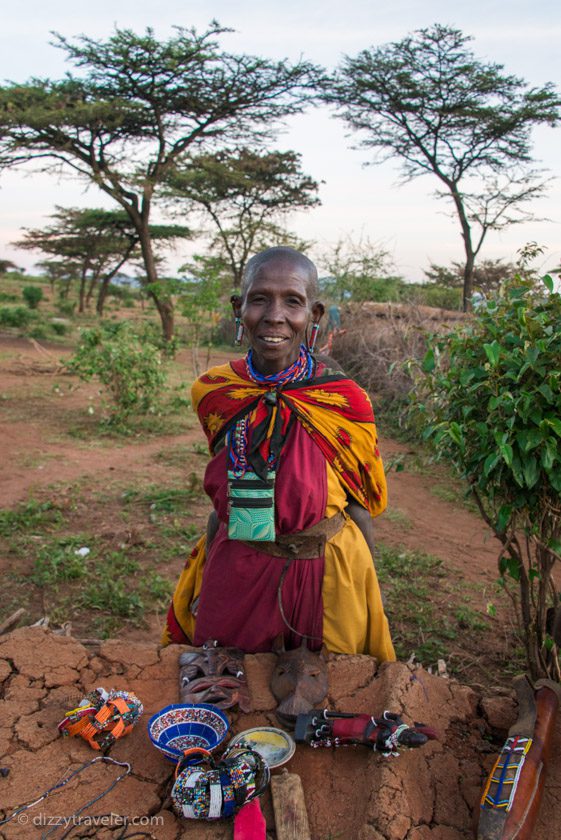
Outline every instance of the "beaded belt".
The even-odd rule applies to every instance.
[[[290,559],[307,559],[321,556],[324,552],[326,543],[344,527],[347,517],[340,512],[331,517],[322,519],[312,527],[294,534],[278,535],[274,541],[242,541],[245,545],[272,556]]]

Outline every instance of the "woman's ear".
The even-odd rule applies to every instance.
[[[312,304],[311,311],[313,324],[314,323],[320,324],[319,323],[325,312],[325,308],[322,302],[316,301]]]

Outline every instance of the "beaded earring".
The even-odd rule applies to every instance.
[[[312,325],[311,331],[311,335],[310,340],[308,346],[309,351],[312,352],[314,351],[319,331],[319,322],[314,321]]]
[[[241,304],[242,300],[239,295],[232,295],[230,299],[234,313],[235,319],[235,331],[234,344],[237,346],[241,345],[242,340],[244,333],[244,327],[241,315]]]
[[[244,333],[244,326],[240,316],[235,316],[235,336],[234,343],[237,347],[241,345]]]

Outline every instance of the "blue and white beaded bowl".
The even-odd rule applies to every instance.
[[[182,757],[185,750],[195,747],[200,747],[212,752],[225,738],[229,729],[229,719],[219,708],[209,704],[177,704],[167,706],[152,716],[148,723],[148,733],[152,744],[171,761],[176,762]],[[198,763],[197,758],[191,763]]]

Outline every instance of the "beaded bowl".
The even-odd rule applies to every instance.
[[[221,710],[211,704],[176,704],[167,706],[152,716],[148,723],[148,734],[153,745],[158,749],[171,761],[176,762],[182,757],[185,750],[195,747],[200,747],[212,752],[225,738],[229,729],[229,720]],[[195,758],[192,763],[198,763],[200,759]]]

